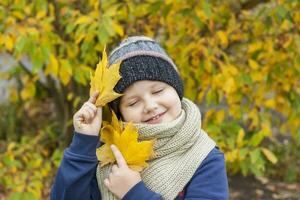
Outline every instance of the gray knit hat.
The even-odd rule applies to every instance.
[[[173,61],[164,50],[157,42],[150,38],[145,36],[132,36],[122,41],[120,45],[113,50],[109,56],[109,65],[111,65],[120,61],[121,61],[120,72],[122,77],[115,87],[115,91],[119,93],[123,93],[125,89],[129,86],[134,82],[140,80],[148,80],[161,81],[166,83],[173,87],[177,92],[181,100],[183,96],[183,84],[178,72],[177,68]]]

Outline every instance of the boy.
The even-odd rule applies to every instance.
[[[72,143],[69,148],[65,150],[63,159],[59,168],[51,193],[51,199],[154,199],[228,199],[228,187],[224,157],[215,145],[214,141],[200,128],[201,122],[201,115],[196,105],[187,99],[183,98],[183,85],[176,66],[172,60],[165,52],[158,43],[150,38],[142,36],[134,36],[126,39],[109,55],[109,65],[121,61],[120,73],[122,77],[115,87],[114,91],[125,94],[120,98],[108,104],[124,123],[131,121],[139,128],[139,140],[156,138],[156,142],[154,147],[155,157],[148,162],[149,166],[140,173],[132,170],[128,167],[122,155],[114,145],[111,147],[118,164],[99,167],[95,152],[98,145],[99,138],[98,134],[101,127],[102,117],[102,108],[96,108],[94,104],[99,93],[95,93],[90,98],[73,117],[73,122],[75,131]]]

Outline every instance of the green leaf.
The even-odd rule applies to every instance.
[[[250,86],[250,84],[251,86],[253,82],[252,81],[251,77],[247,74],[242,74],[242,79],[244,83]]]
[[[250,145],[255,147],[259,145],[261,143],[265,136],[264,135],[262,132],[258,132],[254,134],[251,138],[249,142]]]
[[[242,159],[246,158],[247,154],[248,156],[249,150],[246,146],[246,148],[241,148],[239,152],[240,158]]]
[[[15,47],[16,51],[19,53],[23,52],[23,51],[26,46],[27,41],[27,37],[23,35],[19,36],[21,37],[18,37]]]
[[[160,10],[163,3],[163,1],[161,0],[159,0],[155,2],[149,5],[151,6],[148,7],[148,11],[149,10],[151,14],[155,14],[156,13]]]
[[[162,11],[162,14],[164,18],[167,17],[172,8],[173,4],[172,3],[170,4],[165,6]]]
[[[11,167],[13,163],[13,161],[9,156],[5,155],[3,158],[3,163],[7,166]]]
[[[235,138],[231,137],[228,137],[226,140],[227,143],[230,149],[235,149]]]
[[[33,64],[32,72],[35,74],[41,69],[43,65],[43,61],[44,61],[40,50],[38,50],[37,53],[38,54],[33,57],[31,57],[32,59],[32,66]]]
[[[101,44],[104,44],[102,45],[106,44],[109,38],[109,34],[107,30],[106,29],[105,25],[102,23],[101,23],[99,27],[97,37]]]
[[[211,123],[209,124],[208,124],[206,128],[207,132],[212,133],[221,133],[221,127],[216,125],[212,123]]]
[[[206,102],[208,106],[211,105],[216,105],[218,102],[218,96],[217,91],[216,91],[212,89],[208,91],[206,97]]]
[[[245,176],[248,174],[249,170],[249,166],[250,166],[248,162],[245,161],[245,162],[240,163],[240,166],[242,174]]]
[[[287,10],[282,6],[280,6],[282,5],[278,6],[276,12],[277,10],[277,15],[281,18],[279,19],[284,19],[287,14]]]
[[[184,17],[191,16],[192,12],[192,9],[190,8],[185,8],[180,11],[180,12]]]
[[[75,30],[76,26],[75,23],[69,23],[66,27],[65,32],[66,34],[70,34],[71,33]]]
[[[297,170],[295,170],[295,166],[291,165],[293,166],[288,166],[288,168],[285,174],[284,175],[284,181],[287,182],[292,183],[297,181],[298,177]]]
[[[37,197],[31,192],[25,192],[24,194],[23,192],[22,199],[23,200],[37,200]]]
[[[212,15],[211,6],[211,4],[206,1],[202,1],[202,6],[205,14],[209,19]]]
[[[90,77],[90,71],[91,69],[87,67],[81,66],[77,68],[75,68],[75,70],[74,77],[77,82],[82,84],[85,85],[86,85]]]
[[[10,195],[8,199],[11,200],[22,200],[23,195],[22,194],[21,192],[15,192],[17,193],[13,193],[11,196]]]
[[[205,25],[198,16],[195,15],[194,17],[194,21],[196,25],[199,29],[202,29],[204,26]]]
[[[251,164],[249,164],[250,170],[254,175],[258,176],[262,176],[264,171],[265,171],[265,163],[263,158],[262,157],[261,150],[258,148],[250,152],[250,158]]]
[[[258,161],[261,156],[261,150],[257,148],[252,151],[250,151],[249,156],[250,154],[250,159],[252,164],[254,164]]]

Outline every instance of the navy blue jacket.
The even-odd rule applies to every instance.
[[[66,149],[55,179],[51,192],[51,200],[82,200],[101,200],[101,194],[98,188],[96,177],[96,169],[98,162],[95,152],[97,147],[99,146],[99,136],[93,136],[85,135],[78,133],[74,133],[73,139],[70,147]],[[184,190],[178,194],[176,200],[184,199],[219,200],[223,200],[228,199],[228,185],[224,159],[224,155],[215,147],[208,155],[196,171],[192,178],[186,186]],[[124,200],[154,200],[163,199],[160,195],[148,189],[142,181],[141,181],[128,191],[128,193],[124,196]]]

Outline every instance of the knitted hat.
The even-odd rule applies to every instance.
[[[132,36],[122,41],[121,44],[112,51],[109,57],[109,66],[113,64],[121,61],[120,72],[121,78],[115,87],[114,90],[119,93],[123,93],[126,88],[136,81],[143,80],[147,80],[160,81],[164,82],[173,87],[176,91],[181,100],[183,96],[183,83],[179,75],[178,70],[176,66],[172,60],[158,43],[152,39],[144,36]],[[121,116],[118,108],[119,102],[119,98],[109,104],[118,116]]]
[[[123,93],[126,88],[136,81],[142,80],[146,80],[161,81],[166,83],[173,87],[177,92],[181,100],[183,96],[183,84],[178,72],[178,70],[176,66],[172,60],[160,45],[152,39],[144,36],[132,36],[122,41],[120,45],[112,51],[109,57],[109,65],[111,65],[120,61],[121,61],[120,72],[122,77],[115,87],[115,91],[119,93]]]

